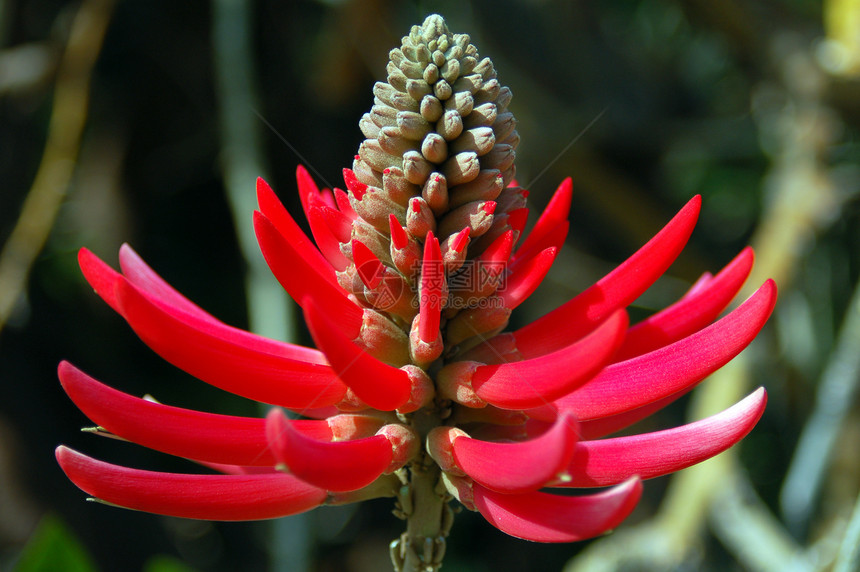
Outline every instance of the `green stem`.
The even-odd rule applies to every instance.
[[[407,520],[406,531],[396,540],[391,543],[391,556],[395,572],[434,572],[440,569],[445,552],[446,540],[453,521],[453,511],[449,505],[450,497],[440,483],[441,469],[425,451],[420,456],[410,464],[404,485],[401,489],[398,512]],[[412,420],[413,426],[423,440],[432,428],[441,425],[442,420],[438,410],[416,412]]]

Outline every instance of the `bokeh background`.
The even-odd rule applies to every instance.
[[[112,386],[179,406],[244,415],[260,414],[259,406],[220,392],[169,366],[145,347],[84,281],[76,267],[76,250],[85,245],[114,266],[119,245],[126,241],[180,291],[229,324],[308,341],[264,271],[248,234],[256,174],[264,175],[296,213],[294,172],[304,163],[324,185],[339,186],[361,139],[356,122],[372,103],[371,85],[383,76],[388,51],[431,11],[444,14],[452,31],[468,33],[515,95],[510,108],[519,120],[518,178],[539,210],[564,176],[575,180],[572,225],[566,248],[533,301],[519,309],[515,319],[524,323],[581,291],[644,243],[695,193],[703,196],[703,213],[689,245],[669,273],[636,303],[634,319],[674,301],[703,271],[717,271],[748,243],[758,248],[752,288],[771,275],[781,287],[777,311],[751,349],[695,392],[639,426],[642,431],[674,426],[730,404],[761,384],[769,389],[769,407],[755,431],[728,456],[676,477],[651,481],[635,514],[612,536],[576,545],[540,545],[509,538],[470,513],[460,514],[452,532],[444,570],[852,570],[860,537],[860,421],[857,392],[860,345],[860,210],[860,3],[856,0],[585,0],[329,1],[0,0],[0,414],[0,570],[376,571],[388,569],[387,544],[401,532],[387,499],[352,508],[324,509],[278,523],[208,523],[165,518],[90,503],[60,472],[52,452],[61,442],[111,462],[159,470],[194,471],[187,463],[128,444],[80,433],[88,422],[63,393],[56,379],[56,363],[65,358]]]

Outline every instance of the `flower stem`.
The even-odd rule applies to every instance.
[[[407,520],[406,531],[389,546],[395,572],[434,572],[440,569],[445,552],[446,540],[453,522],[453,511],[449,504],[451,497],[440,484],[441,470],[425,451],[410,465],[406,482],[401,489],[398,505],[398,513]],[[418,411],[413,418],[413,426],[422,436],[422,441],[431,428],[441,425],[441,418],[437,411]]]

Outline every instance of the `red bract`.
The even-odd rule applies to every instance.
[[[572,186],[564,180],[526,239],[522,237],[527,193],[513,182],[513,154],[519,139],[507,108],[511,92],[498,83],[490,60],[478,60],[468,37],[450,34],[439,16],[431,16],[393,52],[388,81],[373,88],[378,102],[360,124],[367,138],[344,177],[348,191],[319,189],[303,167],[298,169],[298,190],[314,239],[310,240],[262,179],[257,184],[259,207],[253,218],[260,247],[276,278],[300,305],[318,350],[268,339],[225,325],[174,290],[125,245],[120,250],[121,274],[83,248],[79,256],[81,270],[95,290],[157,354],[200,380],[230,392],[292,411],[297,420],[274,408],[265,420],[202,413],[134,397],[100,383],[64,361],[58,370],[62,385],[74,402],[105,433],[196,462],[223,474],[161,474],[110,465],[60,446],[56,458],[73,483],[104,502],[160,514],[207,519],[240,520],[286,516],[321,505],[392,495],[402,518],[430,518],[396,543],[391,555],[398,570],[435,562],[451,523],[450,501],[456,499],[511,536],[542,542],[568,542],[598,535],[616,526],[632,511],[642,491],[641,480],[671,473],[722,452],[746,436],[762,414],[767,397],[761,388],[724,413],[682,427],[632,436],[602,438],[668,405],[742,351],[763,327],[775,304],[776,286],[768,280],[746,301],[718,320],[752,269],[753,253],[748,248],[716,275],[706,274],[674,305],[629,328],[626,308],[667,271],[690,237],[702,202],[695,196],[656,236],[606,276],[567,303],[515,331],[503,333],[512,311],[538,287],[566,238]],[[605,486],[610,490],[571,497],[538,489]],[[412,547],[436,546],[419,557]]]

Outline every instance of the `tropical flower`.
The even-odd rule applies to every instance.
[[[208,466],[221,474],[167,474],[112,465],[60,446],[56,457],[69,478],[88,494],[107,503],[160,514],[211,520],[255,520],[295,514],[323,505],[394,496],[397,514],[407,520],[407,532],[391,546],[396,570],[438,569],[452,520],[454,499],[511,536],[542,542],[569,542],[593,537],[617,526],[637,505],[643,480],[677,471],[726,450],[750,432],[765,408],[766,392],[760,388],[725,412],[681,427],[633,436],[607,437],[666,406],[737,355],[752,341],[773,310],[777,290],[770,280],[732,312],[714,322],[738,292],[753,266],[753,252],[746,248],[717,275],[705,274],[679,301],[630,328],[625,309],[667,270],[687,242],[700,210],[700,198],[693,198],[657,235],[613,271],[573,299],[526,326],[503,333],[512,311],[537,288],[565,240],[572,187],[568,178],[560,186],[525,239],[527,191],[516,185],[514,159],[519,138],[508,106],[511,90],[500,85],[490,59],[480,59],[468,36],[450,33],[441,17],[433,15],[414,29],[390,55],[387,83],[376,83],[374,106],[359,122],[365,137],[351,169],[343,170],[347,191],[319,189],[303,167],[298,169],[298,191],[314,240],[308,238],[264,181],[257,181],[256,237],[276,278],[301,307],[318,350],[269,339],[224,324],[175,291],[126,245],[119,250],[120,274],[84,248],[78,256],[82,272],[95,290],[158,355],[195,377],[237,395],[277,406],[263,419],[226,416],[183,409],[131,396],[101,383],[65,361],[59,367],[59,378],[68,395],[101,432]],[[540,489],[610,487],[600,492],[573,496]]]

